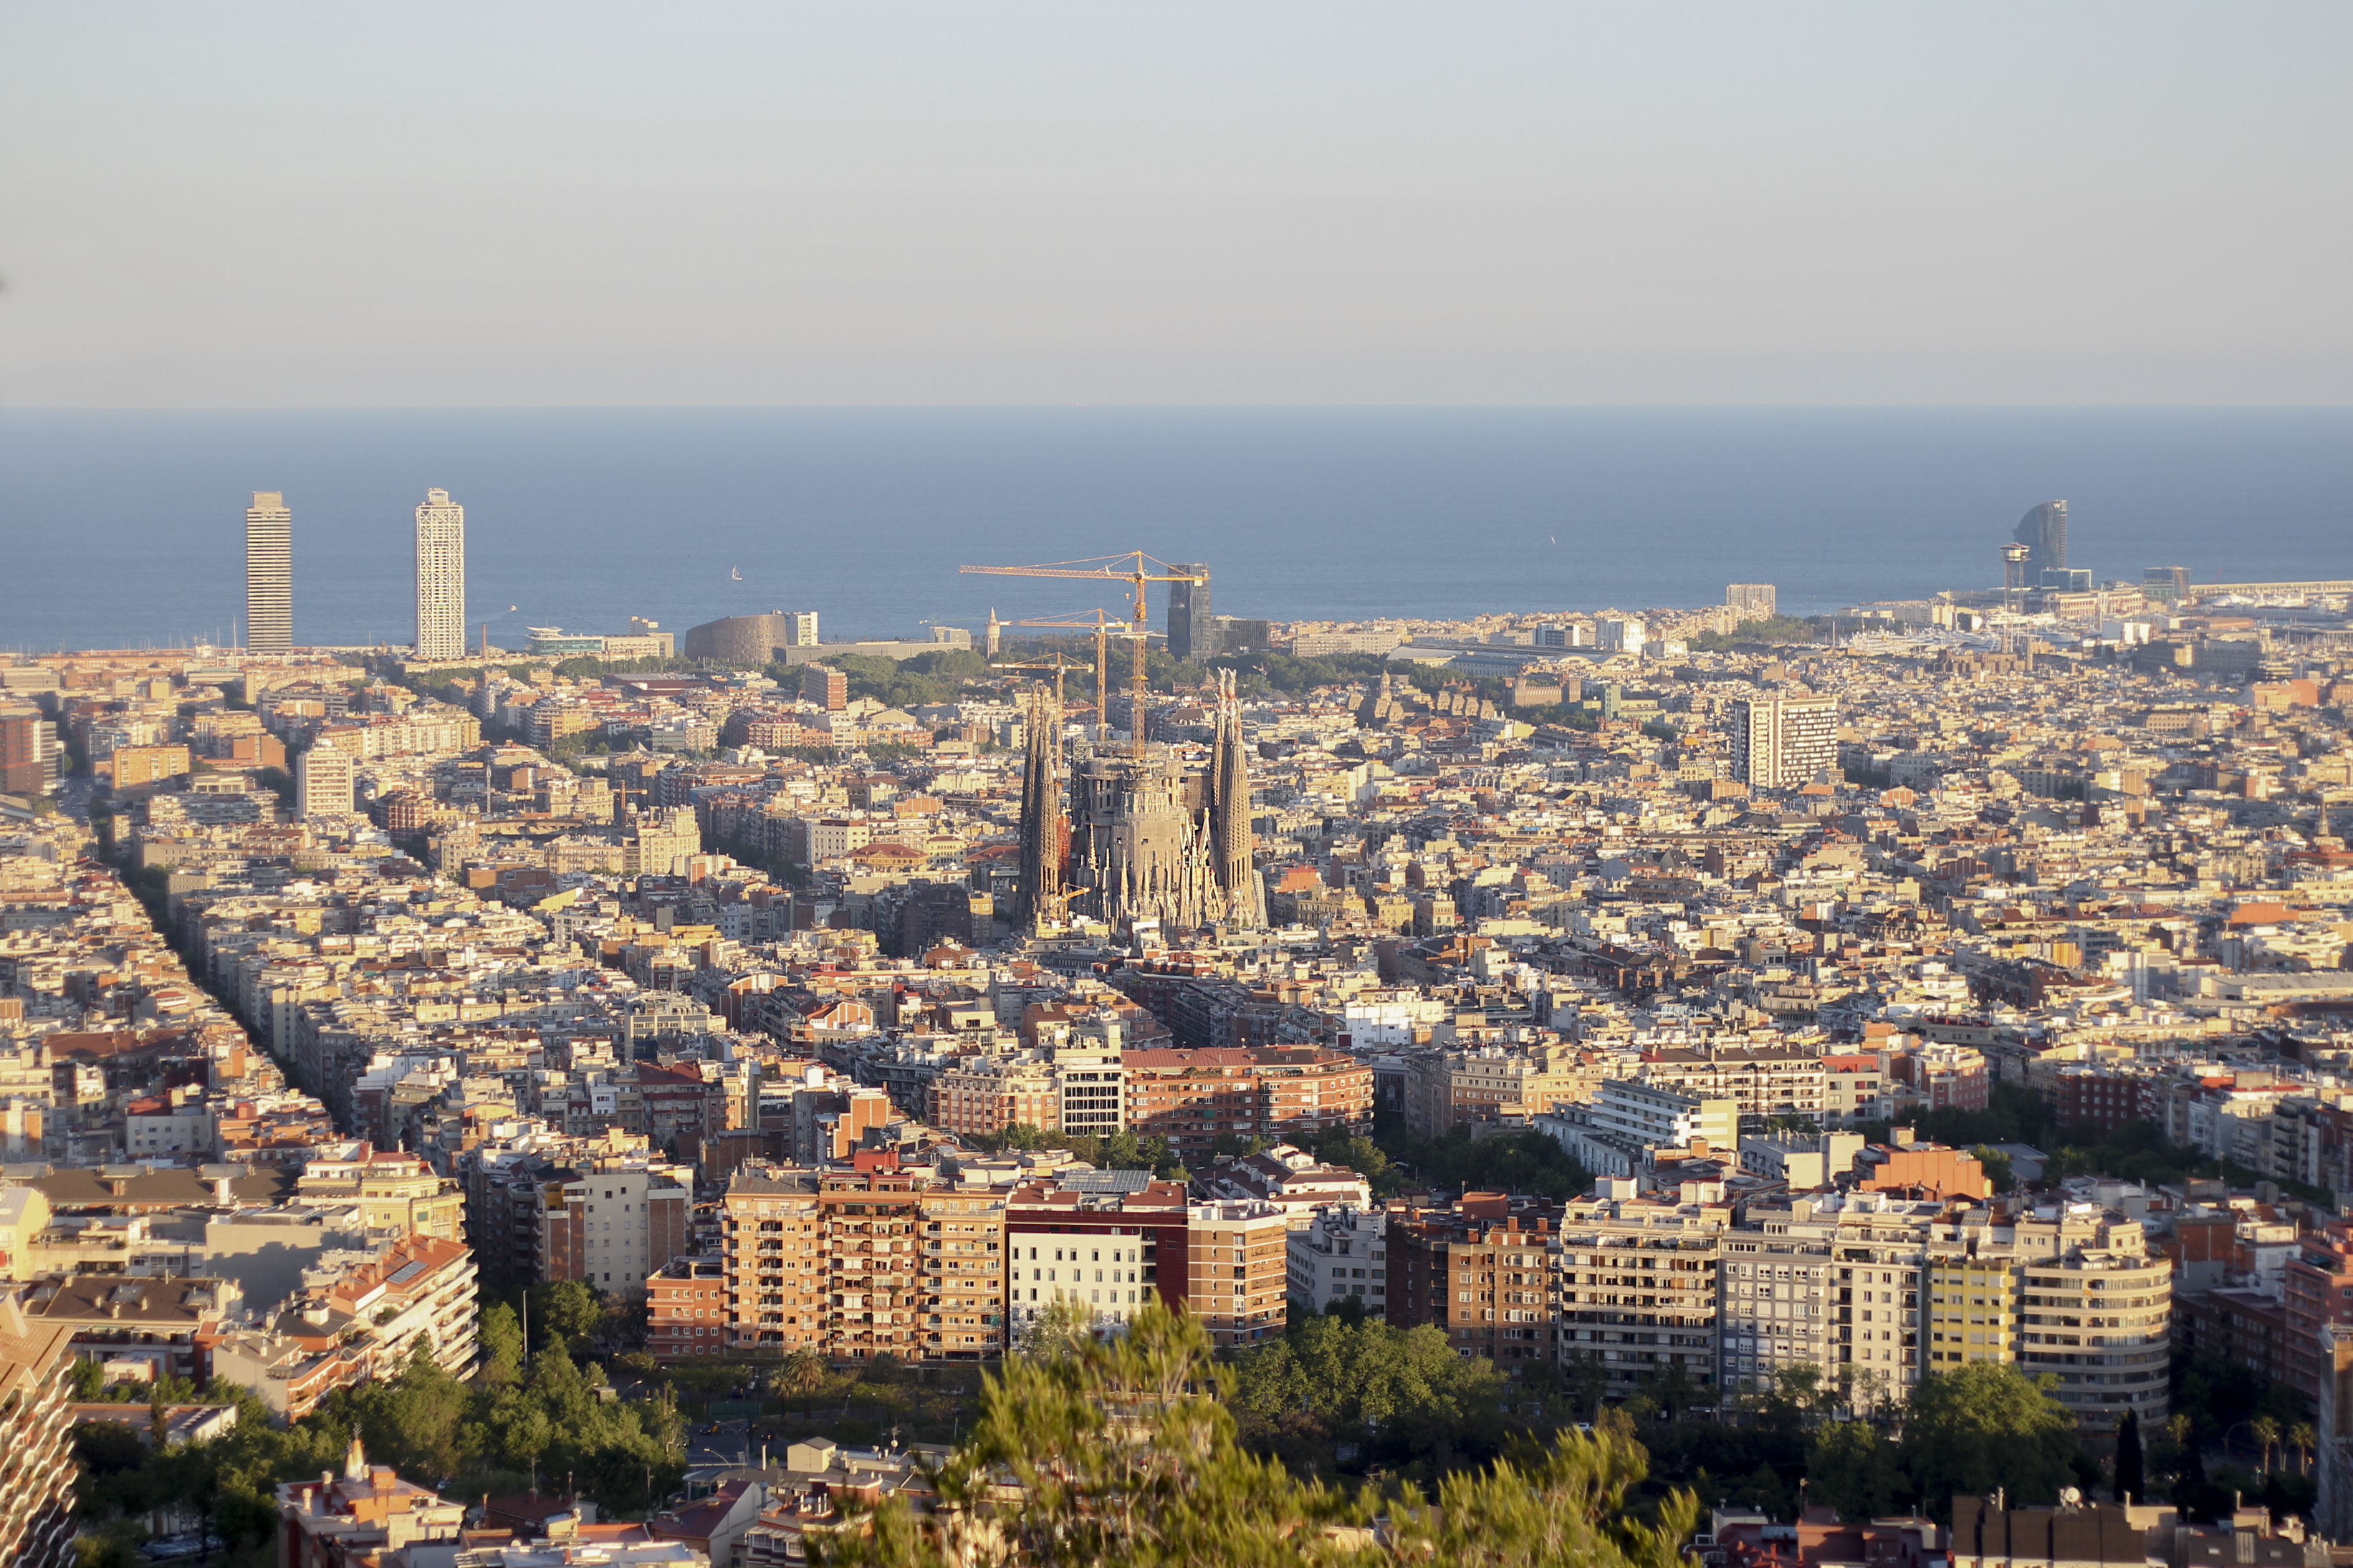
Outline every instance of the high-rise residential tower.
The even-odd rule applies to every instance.
[[[1730,584],[1726,588],[1725,605],[1733,611],[1737,621],[1744,622],[1774,618],[1778,614],[1778,596],[1776,585],[1767,584]]]
[[[244,645],[253,654],[283,655],[290,651],[290,510],[284,505],[282,492],[252,492],[252,503],[246,514],[247,632]]]
[[[1819,773],[1836,765],[1838,752],[1836,703],[1832,697],[1777,697],[1736,700],[1731,704],[1730,731],[1733,778],[1756,789],[1790,789],[1816,782]]]
[[[353,759],[323,740],[311,745],[297,761],[295,771],[297,818],[305,819],[320,816],[348,816],[355,812],[355,766]]]
[[[1166,617],[1167,649],[1171,657],[1183,661],[1206,658],[1219,652],[1218,627],[1212,614],[1209,570],[1205,564],[1171,564],[1166,570],[1178,580],[1169,582]]]
[[[417,508],[417,658],[425,661],[457,660],[466,654],[464,510],[441,489],[429,489],[425,503]]]
[[[2063,499],[2042,503],[2028,510],[2013,532],[2015,541],[2029,547],[2030,554],[2026,565],[2026,580],[2030,583],[2037,582],[2044,570],[2064,570],[2068,564],[2068,504]]]

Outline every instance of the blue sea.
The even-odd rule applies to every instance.
[[[1282,619],[1631,608],[1716,603],[1728,581],[1772,582],[1797,613],[2000,581],[1998,548],[2026,508],[2052,497],[2071,501],[2073,564],[2137,581],[2145,566],[2184,563],[2198,580],[2353,576],[2353,409],[1197,408],[143,411],[0,410],[0,644],[13,649],[169,644],[225,637],[242,609],[242,513],[252,489],[283,490],[295,520],[295,638],[305,645],[404,641],[412,637],[411,514],[430,485],[467,506],[470,618],[512,647],[529,624],[610,632],[639,614],[676,629],[724,614],[815,608],[827,637],[924,635],[922,626],[1087,611],[1121,601],[1092,584],[958,575],[957,564],[1052,562],[1132,549],[1211,566],[1217,612]]]

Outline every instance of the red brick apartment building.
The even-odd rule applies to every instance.
[[[1222,1134],[1308,1142],[1331,1127],[1369,1131],[1373,1114],[1373,1077],[1370,1066],[1347,1054],[1312,1046],[1252,1048],[1144,1049],[1123,1052],[1127,1125],[1140,1138],[1161,1136],[1186,1156],[1208,1154]]]

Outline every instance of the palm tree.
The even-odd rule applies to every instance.
[[[825,1356],[813,1346],[797,1347],[769,1372],[767,1381],[781,1397],[788,1399],[813,1395],[824,1386],[830,1374],[830,1364]]]
[[[2299,1451],[2299,1475],[2308,1475],[2312,1452],[2316,1446],[2316,1431],[2310,1422],[2298,1422],[2288,1430],[2286,1441]]]
[[[2272,1472],[2271,1456],[2281,1441],[2282,1430],[2279,1421],[2268,1416],[2259,1416],[2248,1424],[2252,1434],[2262,1447],[2263,1472],[2267,1478]]]

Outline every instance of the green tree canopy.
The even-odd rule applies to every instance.
[[[1832,1506],[1845,1521],[1862,1522],[1894,1512],[1897,1498],[1906,1490],[1897,1451],[1877,1428],[1863,1422],[1829,1423],[1819,1430],[1807,1457],[1810,1500]]]
[[[1213,1361],[1207,1335],[1191,1316],[1150,1304],[1117,1337],[1074,1341],[1068,1355],[1016,1357],[985,1384],[982,1413],[972,1436],[933,1477],[942,1506],[925,1517],[893,1497],[866,1517],[867,1530],[809,1539],[814,1568],[892,1564],[930,1568],[979,1561],[1011,1568],[1368,1568],[1398,1562],[1448,1568],[1677,1568],[1700,1506],[1691,1492],[1675,1491],[1648,1515],[1635,1506],[1648,1456],[1622,1429],[1581,1436],[1440,1481],[1431,1508],[1417,1495],[1390,1500],[1300,1479],[1241,1447],[1235,1419],[1219,1398],[1232,1390],[1232,1373]],[[1388,1516],[1386,1532],[1369,1528],[1377,1512]]]
[[[2015,1503],[2055,1503],[2060,1489],[2073,1482],[2073,1460],[2080,1450],[2073,1415],[2049,1395],[2052,1379],[2031,1380],[2012,1364],[1977,1363],[1923,1377],[1906,1405],[1901,1452],[1925,1510],[1940,1521],[1948,1520],[1954,1494],[1988,1495],[2000,1487]]]

